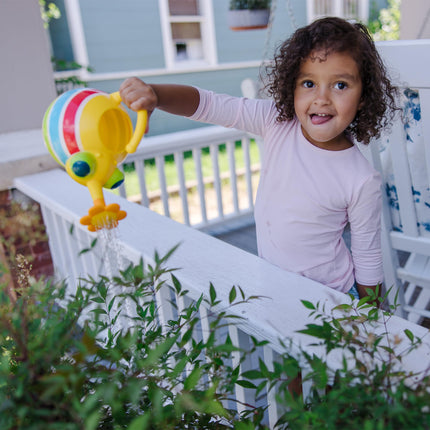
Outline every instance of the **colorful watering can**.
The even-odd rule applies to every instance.
[[[46,111],[43,122],[43,132],[45,144],[53,157],[59,164],[66,168],[67,173],[77,182],[88,187],[94,205],[80,221],[84,225],[88,225],[88,230],[93,231],[105,228],[110,229],[117,226],[119,220],[125,218],[126,212],[121,210],[117,204],[111,204],[106,206],[102,188],[115,189],[125,180],[123,174],[117,167],[125,158],[127,154],[135,152],[139,143],[145,132],[147,121],[147,112],[143,110],[138,112],[136,125],[134,133],[130,117],[121,105],[121,99],[119,91],[111,94],[88,88],[80,88],[67,91],[54,100]]]

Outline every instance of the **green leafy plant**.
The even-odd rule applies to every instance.
[[[414,336],[410,330],[404,330],[403,337],[389,332],[387,328],[387,320],[392,317],[392,308],[388,311],[382,311],[370,303],[384,302],[388,294],[384,298],[369,289],[368,296],[350,304],[342,304],[327,312],[322,305],[303,301],[304,306],[310,310],[310,314],[315,320],[299,332],[310,335],[318,341],[314,344],[322,347],[322,355],[310,354],[302,350],[302,362],[309,371],[301,377],[301,382],[312,384],[310,395],[306,398],[293,392],[289,388],[300,375],[300,366],[295,358],[286,352],[274,366],[273,371],[269,371],[265,363],[261,362],[258,370],[253,370],[242,375],[250,380],[263,378],[276,391],[278,404],[285,405],[286,410],[279,420],[276,428],[283,429],[402,429],[430,429],[430,381],[428,370],[423,374],[416,374],[404,370],[402,364],[409,353],[420,345],[423,340]],[[335,352],[340,358],[340,367],[334,370],[328,365]],[[263,388],[261,384],[255,387],[257,392]]]
[[[57,5],[53,2],[48,2],[45,0],[39,0],[39,5],[42,19],[44,23],[44,27],[47,28],[49,27],[49,24],[52,19],[58,19],[61,15],[60,11]]]
[[[266,9],[270,9],[271,4],[271,0],[231,0],[230,2],[229,9],[232,10],[242,10],[247,9],[251,10]]]
[[[398,40],[400,35],[400,0],[388,0],[387,8],[379,9],[374,5],[374,11],[372,11],[373,18],[370,19],[368,25],[369,30],[373,36],[374,40],[378,41],[389,40]]]
[[[233,286],[228,295],[229,308],[222,308],[214,285],[210,284],[208,293],[192,301],[172,269],[166,267],[173,249],[161,258],[156,252],[152,264],[131,265],[114,277],[83,280],[73,296],[68,295],[65,284],[30,282],[12,298],[5,286],[0,289],[0,429],[6,429],[164,429],[211,429],[266,430],[265,412],[267,405],[257,401],[267,388],[274,390],[278,405],[284,408],[275,429],[430,429],[430,383],[428,375],[416,375],[403,369],[402,364],[408,354],[423,342],[407,329],[403,337],[389,332],[386,324],[392,314],[374,307],[370,303],[385,301],[376,294],[327,311],[321,304],[302,301],[313,320],[300,331],[314,338],[319,352],[314,354],[301,350],[301,357],[292,357],[289,338],[281,342],[285,352],[271,365],[258,358],[256,365],[241,373],[240,367],[268,341],[251,338],[251,346],[245,351],[233,343],[225,326],[238,320],[231,307],[249,302],[257,297],[246,297],[241,287]],[[239,414],[234,406],[237,385],[255,392],[256,403],[243,405],[246,409]],[[160,318],[164,309],[156,297],[163,293],[172,306],[169,318]],[[302,382],[311,385],[310,394],[304,397],[300,388]],[[340,366],[331,366],[333,352],[340,357]],[[232,361],[232,353],[240,358]],[[174,306],[182,300],[184,306]]]
[[[231,396],[239,375],[239,365],[232,366],[230,354],[240,350],[233,345],[225,330],[225,323],[234,317],[227,310],[214,313],[209,310],[220,303],[214,286],[210,285],[207,297],[202,296],[182,309],[177,309],[167,324],[160,324],[160,311],[154,298],[156,294],[165,289],[167,294],[185,297],[186,293],[172,271],[163,267],[171,252],[164,257],[154,256],[154,265],[133,264],[113,279],[102,278],[83,281],[72,297],[67,297],[66,286],[52,283],[32,283],[15,298],[11,298],[4,287],[0,293],[0,429],[9,429],[179,429],[183,428],[214,429],[231,428],[234,421],[240,422],[242,418],[222,404]],[[232,287],[230,294],[230,306],[248,301],[240,287]],[[209,309],[208,332],[203,336],[198,311],[202,305]],[[165,280],[170,276],[169,286]]]

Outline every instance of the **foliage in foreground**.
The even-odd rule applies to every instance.
[[[264,378],[277,392],[277,403],[286,406],[286,410],[279,420],[277,428],[302,429],[396,430],[403,429],[430,429],[430,362],[422,374],[404,370],[403,364],[408,355],[422,344],[422,340],[414,335],[408,328],[402,333],[390,333],[387,324],[393,313],[376,308],[372,303],[378,303],[382,308],[389,294],[378,298],[378,293],[368,289],[368,296],[356,302],[351,299],[351,304],[340,304],[328,312],[322,305],[303,301],[304,306],[310,310],[310,316],[316,320],[300,331],[313,337],[316,341],[314,346],[322,348],[322,355],[310,354],[302,350],[302,362],[309,371],[303,378],[303,382],[311,384],[310,394],[306,399],[292,396],[286,385],[294,371],[295,360],[286,352],[274,366],[274,371],[269,371],[264,363],[260,363],[260,369],[247,372],[243,375],[253,379]],[[337,360],[339,364],[334,371],[332,366]],[[395,309],[397,305],[391,305],[390,311]],[[424,364],[427,356],[423,355]]]
[[[156,306],[155,295],[162,292],[186,300],[181,284],[170,270],[162,267],[169,254],[163,258],[155,257],[155,266],[140,264],[128,268],[112,280],[104,278],[82,282],[75,295],[67,300],[65,285],[56,285],[52,283],[27,285],[20,291],[16,300],[8,296],[6,287],[0,294],[0,429],[5,429],[150,429],[178,429],[182,428],[211,429],[231,428],[232,421],[241,419],[234,412],[224,407],[221,402],[231,396],[239,374],[239,363],[232,365],[231,353],[238,350],[231,342],[224,323],[234,317],[224,311],[210,312],[211,308],[219,304],[214,287],[210,286],[208,298],[201,297],[180,309],[174,309],[172,316],[164,326],[159,323],[160,310]],[[248,301],[240,288],[233,287],[230,294],[230,306]],[[204,329],[197,313],[203,305],[209,310],[207,325]],[[170,276],[170,286],[165,283],[166,276]]]
[[[386,320],[391,316],[367,304],[372,298],[340,305],[328,312],[319,305],[303,301],[315,320],[301,331],[316,339],[318,355],[302,351],[301,364],[306,363],[310,371],[300,377],[313,385],[307,398],[291,390],[292,383],[300,378],[299,362],[288,354],[288,341],[284,340],[285,353],[278,358],[271,368],[260,359],[254,367],[241,372],[240,366],[266,342],[254,339],[248,352],[231,343],[226,324],[234,324],[233,306],[254,299],[245,295],[240,287],[232,287],[229,296],[230,309],[222,309],[215,289],[211,284],[208,293],[192,302],[171,269],[165,268],[170,252],[164,257],[155,256],[155,265],[133,264],[114,279],[101,278],[83,281],[74,296],[67,299],[65,286],[51,283],[27,283],[16,298],[9,297],[7,288],[1,288],[0,300],[0,429],[6,429],[174,429],[230,429],[243,430],[268,429],[265,405],[247,404],[241,414],[236,413],[235,388],[241,387],[258,396],[264,394],[267,386],[271,387],[284,411],[276,425],[277,429],[430,429],[430,379],[402,371],[401,361],[422,342],[406,329],[403,337],[387,332]],[[167,295],[173,304],[186,303],[180,308],[173,306],[167,324],[160,324],[162,310],[155,298],[160,294]],[[338,354],[341,364],[335,372],[330,369],[327,362],[333,363],[333,354]],[[205,320],[201,318],[203,306],[207,310]],[[232,353],[241,358],[232,361]]]

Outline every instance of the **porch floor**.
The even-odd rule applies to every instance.
[[[239,248],[250,253],[257,255],[257,246],[256,237],[255,224],[245,226],[219,234],[215,234],[214,237]]]

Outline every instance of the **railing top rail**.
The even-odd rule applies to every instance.
[[[295,346],[300,345],[309,351],[318,353],[319,349],[311,346],[315,339],[296,332],[314,320],[309,317],[309,310],[302,305],[301,300],[324,303],[328,312],[336,305],[350,301],[344,294],[329,289],[314,281],[280,269],[255,256],[191,228],[159,215],[143,207],[112,195],[108,200],[118,202],[128,213],[127,218],[120,223],[119,232],[120,243],[125,254],[132,261],[136,261],[142,256],[147,260],[152,258],[156,249],[161,256],[180,242],[180,246],[167,265],[178,268],[176,275],[193,298],[199,297],[201,293],[207,294],[210,282],[214,284],[222,306],[228,306],[228,295],[232,285],[241,286],[247,296],[254,295],[262,297],[249,303],[235,307],[232,311],[243,318],[243,329],[249,333],[272,342],[274,349],[281,351],[278,340],[292,339]],[[51,171],[19,178],[15,182],[16,187],[35,200],[69,220],[75,221],[86,212],[92,203],[87,190],[74,182],[63,172],[59,170]],[[417,371],[426,369],[430,356],[430,345],[425,337],[423,345],[408,356],[406,368]],[[409,328],[416,336],[423,337],[429,330],[394,316],[388,320],[386,329],[392,334],[402,336],[404,330]],[[332,366],[342,366],[338,358],[331,357]],[[83,227],[76,224],[77,229]]]
[[[206,147],[212,144],[222,143],[231,140],[238,140],[246,136],[248,133],[235,129],[230,129],[219,126],[204,126],[199,128],[143,138],[135,154],[128,155],[126,161],[133,161],[137,159],[150,158],[156,155],[165,154],[170,154],[180,150],[189,150],[198,147]]]

